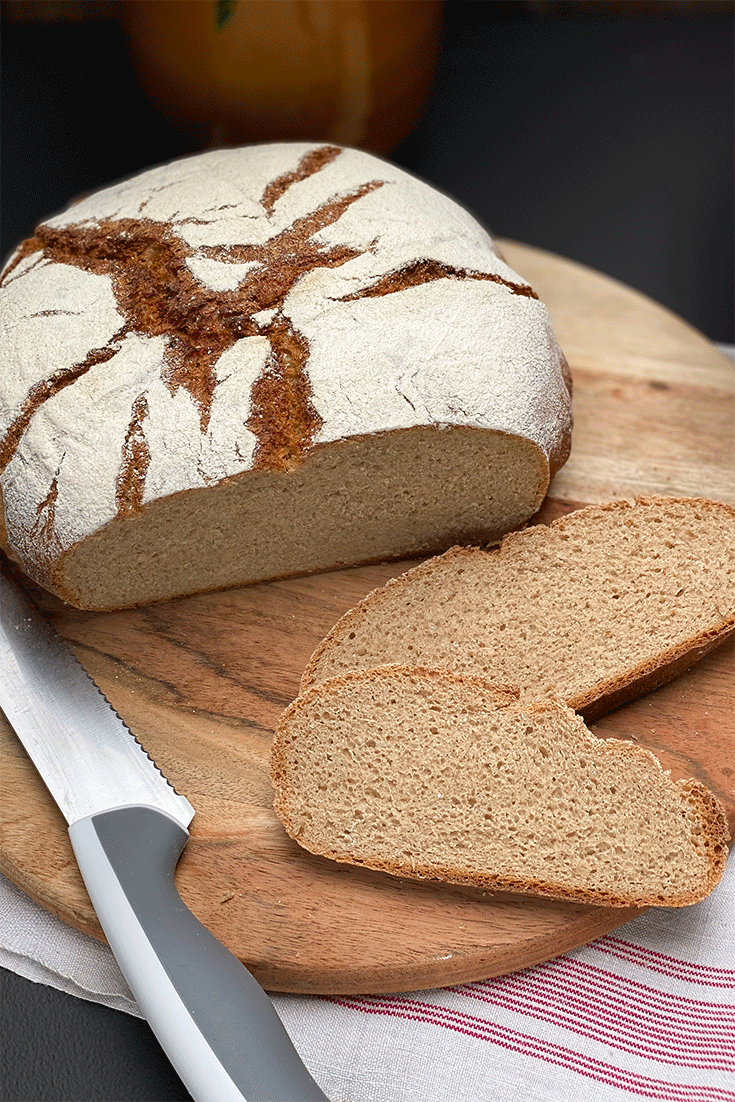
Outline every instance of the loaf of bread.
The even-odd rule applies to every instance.
[[[735,507],[711,501],[657,497],[588,507],[560,518],[549,526],[537,525],[507,536],[498,549],[455,548],[426,562],[376,590],[340,620],[316,650],[304,674],[301,689],[346,670],[396,663],[436,666],[519,686],[524,700],[558,697],[589,720],[670,680],[735,633]]]
[[[483,541],[517,527],[537,510],[570,445],[570,382],[547,312],[530,286],[504,263],[486,231],[453,201],[398,168],[363,152],[326,145],[284,143],[218,150],[154,169],[82,200],[38,227],[5,266],[0,291],[0,538],[8,554],[36,581],[78,607],[108,609],[272,578],[445,549],[459,541]]]
[[[688,905],[706,896],[722,875],[729,836],[724,810],[718,800],[696,780],[674,782],[651,753],[627,741],[595,739],[578,716],[558,701],[511,702],[482,679],[421,668],[387,667],[345,674],[313,686],[291,703],[278,725],[272,752],[275,809],[290,835],[305,849],[329,858],[394,874],[609,906]]]

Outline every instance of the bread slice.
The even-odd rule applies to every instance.
[[[108,609],[346,565],[437,552],[454,544],[494,538],[523,523],[539,508],[551,478],[570,453],[571,379],[544,306],[528,283],[508,267],[485,230],[459,205],[394,165],[358,150],[308,143],[268,143],[209,152],[163,165],[89,196],[44,223],[12,255],[0,279],[0,546],[36,581],[78,607]]]
[[[570,514],[547,527],[539,525],[507,536],[496,550],[456,547],[375,590],[338,622],[313,655],[301,682],[302,689],[346,670],[396,663],[436,666],[519,686],[524,700],[558,697],[589,720],[670,680],[735,633],[735,507],[708,500],[655,497],[589,507]]]
[[[674,782],[651,753],[629,742],[596,739],[576,714],[559,702],[520,703],[478,678],[421,668],[388,667],[344,674],[310,688],[289,706],[278,725],[272,752],[275,809],[290,835],[305,849],[340,862],[362,865],[402,877],[427,878],[497,890],[523,892],[605,906],[687,905],[705,897],[723,873],[729,834],[723,806],[702,784],[693,780]]]

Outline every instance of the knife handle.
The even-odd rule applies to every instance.
[[[83,879],[111,949],[143,1013],[195,1102],[329,1102],[303,1065],[268,996],[242,964],[188,910],[174,885],[174,871],[189,834],[174,818],[150,806],[126,806],[83,818],[70,826],[69,833]]]

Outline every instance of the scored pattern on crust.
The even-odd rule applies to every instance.
[[[21,246],[2,277],[6,281],[23,259],[39,256],[14,278],[21,278],[41,262],[56,262],[109,278],[124,324],[102,347],[92,349],[84,359],[35,383],[0,444],[0,473],[9,465],[36,413],[51,398],[86,375],[91,368],[112,359],[129,335],[164,338],[162,378],[171,395],[183,387],[197,406],[201,434],[207,433],[217,381],[216,362],[240,340],[253,336],[267,339],[270,350],[264,369],[252,386],[250,413],[246,426],[258,440],[251,466],[286,472],[300,465],[323,421],[312,404],[308,372],[309,342],[283,310],[285,298],[306,273],[340,266],[366,253],[365,247],[325,243],[317,235],[340,220],[347,210],[386,182],[376,178],[331,197],[261,244],[210,245],[190,246],[175,229],[197,219],[163,222],[131,217],[40,226],[34,237]],[[489,280],[504,286],[513,294],[537,298],[530,287],[496,275],[426,259],[411,261],[338,300],[345,302],[391,294],[437,280]],[[117,516],[125,516],[142,508],[150,458],[144,424],[149,412],[145,389],[133,400],[115,488]],[[295,168],[269,182],[259,200],[269,220],[278,201],[292,187],[319,172],[344,152],[339,147],[321,146],[302,155]],[[247,271],[234,290],[212,290],[197,277],[186,262],[193,257],[228,264],[247,265]],[[53,542],[54,515],[46,500],[43,527],[47,546]]]

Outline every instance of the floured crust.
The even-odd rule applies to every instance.
[[[549,692],[565,700],[566,704],[591,720],[670,681],[735,634],[735,583],[731,572],[735,556],[735,507],[699,498],[686,499],[653,497],[638,499],[634,505],[624,500],[591,506],[559,518],[547,526],[539,526],[506,535],[499,547],[488,550],[477,547],[454,547],[438,557],[432,558],[375,590],[341,618],[315,650],[301,678],[301,692],[318,681],[339,672],[334,661],[349,663],[350,636],[365,636],[368,624],[379,624],[382,611],[391,618],[395,601],[433,578],[440,569],[456,577],[456,585],[461,591],[463,567],[473,563],[514,561],[514,553],[532,539],[541,551],[545,533],[584,532],[588,524],[591,538],[600,517],[610,516],[625,519],[644,509],[674,510],[697,511],[724,519],[730,530],[730,550],[723,550],[731,569],[729,583],[720,567],[713,573],[718,612],[713,612],[707,624],[679,639],[663,639],[643,661],[622,656],[618,669],[610,676],[598,669],[585,685],[566,691],[559,685],[547,687]],[[507,639],[503,645],[512,658],[527,657],[532,670],[538,647],[551,645],[546,625],[538,619],[536,636],[522,656]],[[452,653],[452,623],[443,628],[445,664],[434,653],[432,663],[457,670],[453,662],[463,660],[462,648]],[[553,580],[555,605],[553,627],[561,624],[570,611],[565,602],[565,575]],[[403,661],[392,653],[390,643],[364,657],[354,657],[354,667]],[[694,545],[690,557],[692,570],[706,572],[708,562],[698,562]],[[609,546],[610,561],[615,562],[622,551],[618,545]],[[547,685],[529,686],[529,692],[546,695]],[[510,589],[515,584],[512,573],[502,579]],[[401,623],[407,623],[411,614],[402,608]],[[589,576],[590,592],[598,583],[593,574]],[[539,556],[540,577],[544,577],[544,566]],[[530,603],[524,611],[532,615],[533,607]],[[626,567],[624,556],[620,561],[623,574]],[[553,585],[551,572],[545,587]],[[569,661],[573,670],[575,655],[571,655]],[[492,624],[485,629],[492,636]],[[492,603],[492,593],[485,595]]]
[[[492,686],[484,679],[452,674],[445,670],[392,666],[346,673],[305,690],[285,711],[278,726],[272,752],[271,774],[275,792],[274,808],[289,834],[306,849],[338,862],[365,866],[400,877],[436,880],[497,891],[520,892],[581,903],[616,907],[685,906],[703,899],[721,879],[730,835],[723,807],[710,791],[696,780],[672,782],[652,753],[630,742],[596,739],[572,711],[554,700],[523,704],[508,698],[512,690]],[[354,843],[337,834],[337,826],[325,829],[318,814],[311,813],[322,798],[335,825],[343,821],[345,811],[331,812],[330,801],[336,801],[327,789],[316,798],[307,790],[308,778],[321,767],[326,778],[345,746],[358,752],[358,740],[348,729],[351,717],[346,720],[343,734],[333,720],[335,710],[358,703],[385,681],[409,700],[410,694],[439,685],[456,688],[458,710],[467,703],[467,689],[476,699],[479,710],[505,712],[519,725],[528,724],[527,736],[537,743],[545,718],[555,721],[545,741],[568,741],[571,755],[580,751],[599,762],[598,776],[603,779],[611,761],[618,763],[611,773],[618,782],[630,762],[630,791],[619,791],[620,803],[642,801],[636,790],[642,776],[650,778],[652,796],[643,795],[641,815],[656,823],[657,799],[663,792],[670,823],[674,806],[688,825],[686,847],[700,855],[693,860],[698,870],[689,884],[676,867],[678,856],[671,854],[672,877],[666,869],[660,882],[645,890],[613,891],[594,884],[595,877],[529,877],[521,861],[514,874],[477,864],[483,840],[469,832],[465,861],[440,862],[413,846],[410,860],[403,859],[402,812],[411,820],[417,809],[402,806],[400,794],[408,775],[381,776],[378,766],[366,759],[364,785],[359,765],[351,767],[361,819]],[[395,835],[367,853],[359,834],[385,813],[377,790],[381,785],[390,787],[394,810]],[[466,796],[446,777],[446,829],[450,831],[455,806]],[[381,718],[395,741],[410,740],[414,733],[390,726],[393,718],[386,709]],[[536,789],[523,815],[533,819],[539,811]],[[366,721],[355,706],[354,734]],[[517,800],[524,801],[524,776],[517,783]],[[448,757],[457,752],[456,743],[446,736]],[[435,824],[427,817],[427,847]],[[635,862],[635,845],[627,852],[626,861]],[[468,768],[465,760],[457,763],[457,775]],[[379,743],[383,736],[381,727],[373,733]],[[684,847],[683,834],[674,845]],[[632,867],[632,879],[640,871]],[[644,836],[636,841],[645,846]]]
[[[259,470],[293,472],[315,448],[353,437],[425,426],[467,426],[516,436],[538,448],[546,466],[542,490],[570,452],[570,377],[544,308],[529,285],[506,265],[483,229],[458,205],[406,173],[368,154],[333,146],[287,143],[217,151],[163,166],[88,197],[39,226],[34,237],[21,245],[4,269],[0,294],[0,472],[8,549],[36,579],[64,593],[57,566],[68,550],[104,527],[140,513],[152,502]]]

